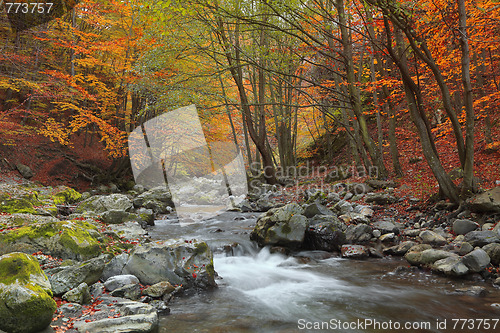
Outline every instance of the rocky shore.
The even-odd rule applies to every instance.
[[[170,239],[154,242],[149,239],[146,231],[158,215],[173,211],[172,197],[166,188],[159,187],[147,190],[137,185],[121,191],[116,186],[102,187],[92,193],[79,193],[68,187],[43,187],[28,183],[22,185],[0,184],[0,332],[154,332],[158,325],[158,316],[169,313],[168,302],[189,290],[207,290],[217,286],[212,251],[205,242],[193,239]],[[426,208],[413,197],[397,198],[396,183],[372,180],[362,183],[340,184],[338,191],[326,193],[316,189],[304,191],[301,202],[288,202],[271,186],[260,186],[239,205],[239,210],[261,212],[250,237],[261,246],[269,246],[271,251],[289,254],[302,250],[315,250],[339,253],[343,257],[355,260],[393,256],[402,256],[412,266],[448,276],[453,279],[467,279],[500,285],[499,271],[500,257],[500,187],[495,188],[474,197],[460,210],[445,201]],[[485,291],[478,287],[463,292],[479,296]],[[398,203],[405,209],[394,209]]]

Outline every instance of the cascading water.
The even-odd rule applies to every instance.
[[[431,332],[454,331],[438,329],[436,323],[447,320],[448,328],[452,327],[452,318],[498,318],[500,310],[491,304],[499,301],[499,291],[492,289],[486,298],[450,295],[451,290],[472,284],[461,280],[453,281],[424,272],[408,271],[402,274],[387,273],[407,263],[399,259],[386,259],[359,261],[341,259],[333,254],[318,251],[302,252],[289,256],[270,252],[268,248],[260,249],[249,240],[249,232],[255,223],[255,215],[229,212],[221,216],[201,223],[182,227],[174,220],[159,220],[150,232],[153,239],[180,238],[193,238],[206,240],[214,251],[214,266],[219,275],[217,282],[219,286],[216,290],[175,298],[170,304],[171,314],[161,319],[160,332],[364,332],[381,332],[373,327],[362,326],[345,329],[339,326],[367,320],[381,324],[414,322],[431,325],[429,329],[412,330],[416,332]],[[326,324],[322,329],[314,329],[314,324]]]

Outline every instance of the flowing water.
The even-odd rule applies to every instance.
[[[228,212],[218,217],[196,224],[182,226],[172,217],[157,221],[149,233],[153,239],[184,238],[205,240],[214,251],[214,264],[219,276],[217,289],[176,298],[170,303],[171,313],[160,320],[160,332],[365,332],[491,332],[500,331],[500,322],[494,330],[477,329],[478,320],[474,330],[461,330],[462,323],[456,319],[489,319],[491,326],[500,318],[500,292],[484,283],[449,279],[421,271],[415,272],[391,273],[397,266],[408,266],[403,259],[345,260],[334,254],[319,251],[301,252],[291,256],[270,253],[268,248],[260,249],[249,241],[249,234],[255,224],[257,214]],[[488,288],[489,294],[485,297],[476,297],[451,294],[455,289],[479,284]],[[405,325],[414,325],[414,329],[404,329]]]

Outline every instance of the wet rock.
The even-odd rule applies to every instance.
[[[175,289],[175,287],[167,281],[162,281],[147,288],[143,290],[143,294],[154,298],[158,298],[161,297],[166,294],[173,292]]]
[[[488,266],[490,262],[490,258],[486,252],[482,249],[477,248],[462,258],[462,262],[468,267],[470,271],[475,272],[479,272],[481,271]]]
[[[463,264],[458,256],[451,256],[437,261],[430,267],[434,270],[445,274],[451,276],[460,276],[465,275],[470,272],[467,267]]]
[[[435,263],[436,261],[450,257],[459,257],[455,254],[447,251],[441,250],[432,249],[428,249],[423,251],[422,250],[419,262],[419,264],[427,265]]]
[[[134,199],[133,202],[134,207],[138,208],[142,207],[152,209],[155,213],[160,214],[165,214],[169,212],[169,208],[174,206],[171,193],[167,188],[163,186],[159,186],[151,189],[141,194]]]
[[[109,195],[100,195],[94,196],[88,199],[81,202],[78,206],[75,211],[77,213],[85,213],[90,211],[99,214],[112,210],[126,211],[128,212],[133,207],[131,202],[129,198],[125,195],[121,194],[111,194]]]
[[[269,245],[273,246],[274,245],[292,248],[298,248],[303,243],[308,222],[307,218],[302,214],[303,210],[299,205],[292,203],[279,208],[273,208],[259,218],[255,227],[250,235],[250,239],[258,242],[262,246]]]
[[[307,217],[307,218],[311,218],[316,215],[333,215],[333,212],[331,211],[325,206],[317,202],[310,203],[312,204],[307,205],[305,209],[304,210],[303,215]]]
[[[149,301],[149,305],[156,309],[157,313],[162,315],[166,315],[170,313],[170,309],[164,301],[160,300],[154,300],[150,302]]]
[[[489,212],[500,213],[500,186],[498,186],[485,192],[477,195],[470,200],[470,207],[471,211],[476,212]]]
[[[491,260],[491,263],[495,265],[500,265],[500,244],[496,243],[492,243],[484,246],[482,249],[487,253]]]
[[[477,229],[478,227],[477,223],[467,219],[457,219],[453,224],[453,231],[458,235],[464,235],[468,233]]]
[[[63,293],[62,299],[63,299],[69,302],[81,304],[87,304],[91,302],[91,296],[90,294],[88,285],[84,282],[72,289],[64,294]]]
[[[368,242],[371,240],[372,236],[372,228],[369,226],[365,224],[361,224],[357,225],[352,225],[348,226],[345,233],[346,237],[346,242],[351,244],[364,243]]]
[[[368,257],[370,252],[369,251],[368,247],[361,245],[343,245],[341,248],[341,253],[342,257],[346,258],[355,259],[359,259]]]
[[[498,277],[498,279],[497,277],[493,283],[494,286],[500,287],[500,277]]]
[[[464,240],[471,244],[473,247],[477,247],[477,246],[481,247],[491,243],[500,243],[500,237],[498,234],[493,231],[472,231],[468,233],[465,236]]]
[[[344,225],[333,216],[331,215],[332,221],[328,222],[318,223],[310,226],[306,229],[304,241],[304,247],[309,249],[327,251],[339,250],[341,246],[346,242],[346,237],[344,231]],[[329,215],[324,217],[330,217]]]
[[[425,244],[441,245],[445,245],[447,242],[445,238],[438,234],[432,231],[428,230],[423,230],[425,231],[420,232],[419,236]]]
[[[120,297],[132,300],[138,300],[141,296],[141,290],[139,284],[135,283],[131,284],[128,284],[115,289],[110,294],[114,297]]]
[[[133,220],[138,219],[138,215],[130,213],[123,210],[108,210],[110,211],[103,212],[101,215],[101,219],[103,223],[108,224],[120,224],[129,221]]]
[[[369,253],[370,257],[379,258],[383,258],[384,256],[384,254],[375,248],[374,247],[370,247],[369,249]]]
[[[471,286],[473,287],[468,287],[456,289],[453,294],[465,295],[469,296],[478,297],[486,296],[488,292],[487,291],[485,287],[479,286]]]
[[[185,287],[209,288],[216,286],[212,252],[205,242],[193,240],[173,240],[153,242],[134,248],[122,272],[126,274],[134,275],[139,279],[142,284],[151,285],[163,281],[168,281],[174,284],[181,284]]]
[[[421,262],[421,253],[425,250],[432,249],[432,247],[428,244],[419,244],[411,247],[404,256],[407,261],[412,265],[419,265]]]
[[[239,208],[241,212],[252,212],[257,210],[257,208],[255,204],[246,199],[245,199],[238,204],[238,208]]]
[[[388,219],[377,221],[372,224],[372,228],[380,230],[383,234],[395,232],[393,233],[399,233],[399,229],[393,221],[389,219]]]
[[[139,280],[136,276],[128,274],[126,275],[119,275],[110,277],[104,284],[104,286],[107,290],[111,292],[119,288],[132,284],[139,284]]]
[[[33,173],[31,169],[27,166],[23,164],[18,164],[17,163],[16,168],[23,178],[30,179],[33,177]]]
[[[49,276],[50,281],[54,295],[61,295],[72,289],[77,287],[84,282],[88,285],[91,285],[99,280],[103,271],[105,263],[108,259],[108,256],[103,256],[86,261],[81,264],[61,268],[61,270]]]
[[[395,203],[398,199],[392,195],[385,193],[369,193],[365,198],[365,202],[369,203],[373,203],[379,205],[383,205]]]
[[[0,257],[0,330],[17,333],[22,332],[32,333],[40,331],[44,329],[51,323],[52,317],[57,307],[56,303],[52,298],[52,293],[49,280],[40,267],[37,261],[33,256],[22,253],[10,253]]]
[[[416,243],[412,241],[405,241],[398,245],[393,246],[385,249],[383,251],[384,254],[389,255],[393,255],[402,256],[406,254]]]

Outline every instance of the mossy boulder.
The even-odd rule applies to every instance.
[[[303,214],[302,216],[303,210],[299,205],[292,203],[279,208],[274,208],[259,217],[257,223],[250,236],[251,240],[257,241],[262,246],[270,245],[273,246],[282,246],[290,248],[297,248],[301,246],[304,240],[306,230],[308,226],[308,220]]]
[[[112,194],[108,195],[101,195],[93,196],[81,202],[74,212],[79,213],[93,212],[98,214],[103,213],[107,211],[113,210],[130,211],[133,206],[131,201],[126,195],[120,194]]]
[[[101,242],[102,238],[96,226],[86,221],[64,221],[32,224],[0,233],[0,254],[10,252],[14,250],[31,253],[39,251],[64,259],[69,259],[84,260],[95,257],[101,254],[102,245]]]
[[[208,288],[216,286],[212,252],[206,243],[193,240],[170,240],[150,243],[141,246],[137,246],[130,255],[126,264],[121,273],[134,275],[140,280],[142,284],[152,285],[164,281],[168,281],[172,284],[181,284],[186,288],[194,287],[201,288]]]
[[[22,253],[15,252],[0,256],[0,330],[12,333],[25,333],[38,332],[44,329],[51,323],[53,315],[57,307],[56,303],[52,298],[51,286],[47,277],[41,269],[37,261],[33,256]]]
[[[54,192],[56,192],[52,195],[52,199],[54,202],[54,204],[72,204],[77,202],[83,197],[80,193],[73,189],[65,186],[61,186],[56,188]]]

